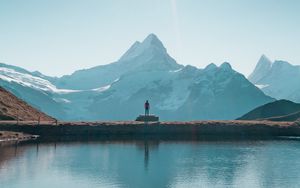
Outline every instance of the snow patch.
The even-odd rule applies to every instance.
[[[80,92],[80,90],[75,90],[59,89],[47,80],[37,77],[30,75],[30,74],[18,72],[12,69],[1,67],[0,68],[0,79],[1,79],[8,82],[14,82],[24,86],[39,90],[45,91],[62,94],[77,92]]]
[[[71,101],[67,99],[63,98],[53,98],[56,102],[69,103],[71,103]]]
[[[182,71],[182,68],[175,70],[171,70],[168,72],[173,73],[174,73]]]
[[[111,84],[98,88],[92,89],[92,91],[102,92],[108,90],[110,87],[111,89],[112,84],[113,84],[119,81],[120,78],[118,78],[111,83]]]
[[[191,81],[187,79],[185,80],[177,80],[172,82],[172,91],[169,96],[158,105],[156,107],[162,110],[175,110],[182,106],[187,99],[190,94],[189,88],[190,84]]]
[[[93,91],[102,92],[107,90],[111,87],[111,83],[110,85],[108,85],[98,88],[92,89]]]
[[[261,89],[265,88],[269,86],[268,84],[263,85],[261,84],[256,84],[255,86],[259,88],[260,89]]]

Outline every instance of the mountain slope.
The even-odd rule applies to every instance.
[[[218,67],[214,65],[210,65],[204,69],[198,69],[195,67],[187,66],[177,71],[158,71],[131,73],[122,77],[108,89],[97,96],[91,106],[90,110],[98,119],[132,119],[142,111],[142,105],[145,99],[149,99],[152,107],[151,111],[157,114],[164,120],[186,120],[209,119],[234,119],[240,116],[244,113],[262,104],[273,101],[273,99],[265,95],[242,75],[233,70],[227,62]],[[104,105],[107,108],[99,108]]]
[[[15,120],[18,118],[24,121],[37,120],[40,118],[41,121],[54,121],[54,118],[51,117],[47,115],[42,112],[35,109],[9,92],[4,89],[4,88],[0,87],[0,102],[1,106],[0,111],[0,119],[3,120]]]
[[[300,66],[292,65],[287,62],[283,61],[274,61],[273,63],[263,56],[259,61],[254,71],[248,78],[251,82],[259,87],[268,95],[277,99],[285,99],[290,100],[296,102],[300,102]]]
[[[264,120],[273,121],[300,121],[300,111],[293,113],[287,115],[281,116],[272,117],[264,119]]]
[[[50,115],[59,119],[62,119],[65,115],[63,107],[61,103],[56,101],[56,98],[60,99],[59,95],[73,91],[65,90],[59,90],[52,84],[49,81],[36,76],[33,76],[30,72],[18,67],[1,64],[0,69],[0,86],[4,88],[14,94],[14,95],[30,104],[32,106]]]
[[[264,95],[261,91],[254,86],[241,74],[231,69],[230,65],[227,63],[223,63],[217,70],[205,72],[204,77],[192,87],[192,93],[190,97],[187,101],[185,105],[186,109],[183,108],[182,112],[189,110],[190,105],[194,105],[194,109],[197,109],[197,111],[193,111],[194,117],[197,113],[200,119],[234,119],[242,114],[242,113],[247,111],[262,104],[273,101],[273,99],[269,97]]]
[[[290,115],[294,113],[296,113],[300,111],[300,104],[292,102],[293,101],[283,100],[277,100],[279,101],[272,102],[258,107],[247,113],[238,119],[241,120],[252,120],[261,119],[272,118],[281,116],[285,116]]]

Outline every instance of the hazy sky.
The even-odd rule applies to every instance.
[[[230,62],[235,69],[247,75],[251,72],[260,56],[265,53],[271,60],[280,59],[286,60],[293,64],[300,64],[300,1],[296,0],[166,0],[33,0],[0,0],[0,62],[21,66],[30,70],[38,70],[45,74],[58,76],[71,73],[76,70],[109,63],[118,60],[123,53],[137,40],[142,41],[149,33],[155,33],[163,42],[169,53],[173,57],[181,64],[191,64],[201,68],[212,62],[219,64],[225,61]]]

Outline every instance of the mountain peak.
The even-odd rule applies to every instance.
[[[213,70],[217,68],[217,65],[213,64],[215,63],[211,63],[205,67],[204,70],[209,70],[207,71],[212,70]]]
[[[294,70],[297,71],[297,69],[295,69],[295,67],[289,63],[285,61],[279,60],[275,60],[273,64],[272,65],[272,72],[277,73],[277,74],[289,72],[290,73],[294,72]]]
[[[145,48],[149,48],[154,47],[158,49],[160,49],[165,52],[166,52],[166,50],[164,46],[157,36],[154,34],[152,33],[148,35],[143,41],[141,45]]]
[[[150,33],[144,40],[144,41],[147,40],[151,40],[149,41],[156,40],[160,41],[157,36],[153,33]]]
[[[133,44],[119,60],[120,61],[128,61],[132,60],[132,59],[142,55],[143,54],[166,54],[167,52],[166,48],[164,47],[162,43],[155,34],[150,34],[141,42],[137,41]]]
[[[259,60],[253,72],[250,74],[248,78],[252,83],[256,83],[265,76],[267,72],[271,69],[272,65],[272,63],[269,59],[269,58],[264,55],[262,55]]]
[[[231,63],[225,62],[221,64],[220,67],[221,69],[228,70],[232,70],[232,68],[230,64]]]
[[[285,61],[279,60],[275,60],[272,66],[279,66],[283,67],[284,66],[289,67],[293,66],[291,64]]]
[[[265,55],[263,54],[260,58],[258,62],[258,66],[260,64],[264,64],[269,65],[267,64],[271,65],[272,63],[270,59]]]
[[[262,54],[260,58],[261,59],[265,59],[269,60],[269,58],[264,54]]]
[[[272,61],[267,57],[268,56],[262,55],[259,60],[255,68],[256,71],[256,69],[260,70],[261,68],[261,72],[263,69],[270,69],[272,65]]]

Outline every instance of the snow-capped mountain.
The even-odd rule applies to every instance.
[[[62,104],[54,99],[56,99],[55,94],[62,94],[69,91],[67,90],[59,90],[52,84],[49,81],[36,76],[32,73],[26,70],[19,67],[8,65],[1,63],[0,66],[0,85],[11,92],[18,97],[22,99],[30,104],[36,108],[50,115],[59,119],[62,119],[65,115]]]
[[[97,119],[127,119],[125,118],[133,119],[142,109],[142,105],[145,99],[149,99],[151,103],[152,111],[159,115],[165,120],[186,120],[209,119],[232,119],[239,116],[243,112],[247,112],[259,104],[264,104],[268,101],[272,101],[273,99],[265,95],[242,75],[233,70],[227,62],[218,67],[212,63],[204,69],[200,69],[190,66],[186,66],[181,69],[173,71],[148,71],[125,75],[116,82],[108,89],[95,98],[91,106],[91,113],[94,113]],[[106,108],[99,108],[104,105]]]
[[[120,77],[124,74],[132,72],[141,71],[146,71],[161,70],[163,71],[176,70],[182,67],[182,65],[177,64],[173,58],[168,55],[167,51],[160,40],[154,34],[150,34],[143,42],[135,42],[123,56],[116,62],[87,69],[76,71],[72,75],[64,76],[56,82],[59,88],[78,89],[91,89],[101,87],[109,84]]]
[[[300,66],[292,65],[285,61],[281,61],[277,60],[273,62],[269,61],[264,55],[257,64],[255,69],[251,75],[249,76],[249,80],[256,85],[261,88],[264,92],[266,94],[277,99],[287,99],[296,102],[300,102]]]
[[[170,57],[162,43],[155,35],[151,34],[142,42],[135,42],[119,60],[113,63],[75,72],[71,75],[58,78],[49,77],[37,72],[30,72],[20,68],[3,64],[0,68],[0,84],[24,100],[56,118],[66,120],[133,120],[138,114],[143,113],[143,103],[147,98],[150,102],[152,112],[160,116],[161,120],[187,120],[210,119],[234,119],[244,114],[254,108],[273,100],[252,84],[241,74],[233,70],[229,63],[224,63],[219,67],[214,64],[210,64],[204,70],[189,65],[185,66],[176,63],[174,59]]]
[[[75,90],[57,89],[56,86],[55,86],[47,80],[41,78],[36,76],[33,76],[31,73],[27,72],[20,72],[13,69],[4,67],[0,67],[0,79],[4,81],[17,83],[25,87],[33,88],[34,89],[52,93],[61,93],[78,92]]]
[[[104,91],[107,86],[90,90],[81,90],[59,89],[48,80],[44,79],[47,78],[53,79],[52,77],[48,77],[36,72],[30,72],[24,69],[15,66],[7,65],[2,63],[0,66],[0,85],[28,103],[46,113],[50,115],[59,119],[78,119],[82,118],[80,114],[87,114],[84,118],[89,119],[88,112],[85,111],[85,105],[87,105],[90,97],[97,94],[101,91]]]

